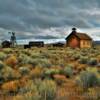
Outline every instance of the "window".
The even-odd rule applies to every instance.
[[[83,41],[83,45],[85,45],[85,41]]]
[[[87,45],[90,45],[90,42],[87,42]]]

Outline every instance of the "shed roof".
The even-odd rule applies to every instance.
[[[92,40],[92,38],[88,35],[85,33],[73,32],[68,36],[67,35],[66,40],[72,35],[78,36],[77,37],[81,40]]]
[[[85,33],[76,33],[75,35],[80,39],[88,40],[92,40],[92,38],[88,35]]]

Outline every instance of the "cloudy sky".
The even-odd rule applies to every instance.
[[[77,29],[77,31],[85,32],[91,36],[94,40],[99,40],[100,38],[100,0],[0,0],[0,40],[2,40],[10,38],[10,34],[7,33],[12,31],[16,32],[16,35],[18,40],[22,41],[22,40],[27,42],[29,40],[41,40],[50,41],[59,40],[63,41],[66,36],[70,33],[72,27],[76,27]]]

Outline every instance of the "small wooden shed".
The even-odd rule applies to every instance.
[[[11,46],[11,45],[10,41],[4,40],[6,41],[3,41],[1,44],[3,49],[4,48],[10,48]]]
[[[44,47],[44,42],[42,41],[30,41],[29,44],[30,47]]]
[[[55,47],[64,47],[64,43],[59,42],[57,43],[53,43],[52,46]]]
[[[32,48],[29,46],[31,45],[26,44],[24,45],[24,49]]]
[[[91,48],[92,46],[92,42],[93,42],[91,37],[85,33],[81,33],[76,31],[76,28],[72,28],[72,32],[66,37],[66,44],[68,47],[77,48]]]

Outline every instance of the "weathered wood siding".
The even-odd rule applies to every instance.
[[[80,40],[80,48],[88,48],[92,47],[92,41],[88,40]]]
[[[80,47],[80,41],[76,36],[72,35],[69,39],[68,37],[67,44],[67,46],[74,48]]]

